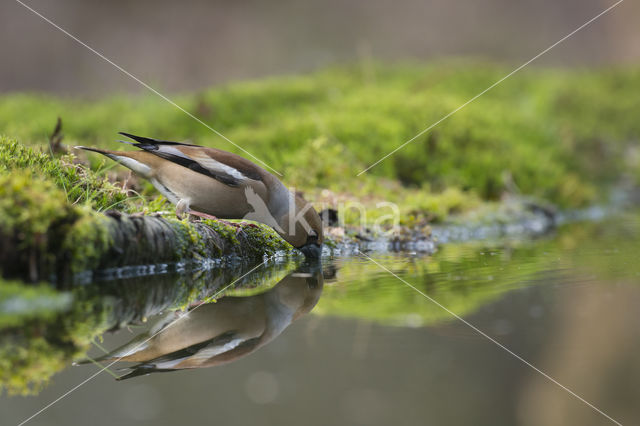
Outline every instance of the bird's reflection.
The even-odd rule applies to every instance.
[[[272,288],[263,293],[245,297],[227,296],[214,303],[197,305],[181,316],[172,314],[135,339],[101,358],[97,361],[126,361],[139,363],[128,368],[129,372],[118,379],[120,380],[151,373],[173,371],[182,369],[211,367],[235,361],[255,351],[280,335],[292,322],[313,309],[320,297],[324,282],[321,265],[316,262],[307,262],[285,277]]]

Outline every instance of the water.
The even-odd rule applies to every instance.
[[[75,294],[74,313],[38,321],[41,335],[65,329],[64,337],[75,341],[107,328],[125,327],[105,334],[98,345],[111,350],[148,333],[152,323],[178,321],[147,343],[146,355],[163,356],[162,368],[186,366],[201,368],[151,374],[119,381],[104,371],[34,418],[28,425],[197,424],[272,424],[339,425],[437,424],[510,425],[613,424],[609,419],[512,355],[520,356],[622,424],[640,423],[640,359],[636,356],[640,349],[640,221],[637,216],[625,216],[598,223],[576,223],[536,240],[444,244],[433,256],[381,253],[325,259],[321,266],[284,262],[260,268],[237,283],[240,287],[216,303],[193,306],[187,317],[170,311],[190,300],[212,295],[247,272],[245,268],[167,273],[142,280],[120,280],[85,286]],[[1,424],[16,425],[99,371],[93,364],[72,367],[62,344],[41,349],[37,363],[43,371],[58,371],[36,396],[0,396]],[[165,353],[214,337],[204,358],[200,347],[169,357]],[[513,355],[454,316],[452,312],[506,347]],[[17,359],[35,357],[39,347],[34,344]],[[24,346],[38,338],[38,333],[15,340]],[[96,345],[88,352],[94,358],[105,354]],[[117,370],[121,363],[109,367],[116,376],[132,370]],[[11,368],[21,371],[18,361]]]

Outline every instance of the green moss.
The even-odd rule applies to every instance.
[[[175,260],[178,260],[186,256],[188,252],[190,243],[191,243],[191,238],[187,229],[183,222],[177,219],[171,218],[170,217],[169,222],[175,234],[178,238],[177,240],[178,248],[175,252],[176,256]]]
[[[25,170],[36,176],[48,179],[64,192],[69,203],[76,204],[88,204],[99,210],[106,210],[114,207],[123,210],[131,207],[127,198],[127,194],[118,187],[108,181],[106,177],[102,177],[80,164],[76,164],[72,155],[55,158],[48,154],[26,146],[14,140],[4,137],[0,137],[0,171],[9,172],[17,170]]]
[[[2,251],[4,272],[12,276],[30,277],[32,280],[50,277],[38,275],[57,273],[58,261],[62,259],[68,259],[69,270],[72,274],[95,268],[99,260],[104,254],[110,243],[109,230],[106,224],[108,219],[103,215],[91,209],[89,205],[79,206],[70,204],[64,192],[49,178],[34,174],[30,169],[14,169],[9,173],[0,171],[0,233],[4,246]],[[28,273],[23,270],[27,265],[34,270]]]
[[[296,251],[292,246],[281,238],[271,227],[261,224],[254,224],[251,226],[246,226],[242,227],[242,231],[248,239],[250,247],[252,247],[256,252],[261,251],[267,256],[272,256],[278,252],[285,253],[295,253]]]
[[[265,225],[240,223],[235,227],[224,221],[206,219],[201,222],[216,233],[223,241],[220,246],[213,246],[213,240],[205,239],[200,233],[203,229],[198,229],[199,222],[190,222],[186,220],[179,220],[170,218],[168,219],[179,238],[178,243],[179,247],[176,260],[208,258],[214,255],[226,255],[235,254],[242,257],[259,258],[264,255],[271,256],[277,252],[286,253],[294,253],[294,249],[277,235],[273,229]],[[247,242],[239,241],[242,236]]]
[[[75,221],[70,230],[65,234],[64,239],[61,245],[61,250],[67,254],[71,260],[71,273],[75,274],[95,268],[110,246],[112,242],[109,232],[108,219],[103,215],[86,208],[82,210],[85,214]]]
[[[238,229],[222,221],[205,219],[204,222],[206,224],[216,231],[222,238],[232,245],[238,245],[239,243],[236,233]]]
[[[20,170],[14,170],[9,174],[0,172],[0,234],[7,236],[16,236],[19,242],[19,248],[32,247],[41,247],[47,243],[46,236],[52,224],[75,219],[75,212],[59,189],[51,182],[34,176],[30,171]]]
[[[177,102],[240,145],[285,175],[285,183],[307,193],[310,198],[322,199],[320,188],[369,202],[375,217],[375,204],[381,200],[393,201],[412,214],[437,219],[476,207],[478,200],[497,200],[503,192],[515,190],[566,206],[581,206],[602,196],[604,189],[624,175],[637,179],[640,173],[637,151],[640,126],[628,112],[639,109],[640,70],[634,68],[586,71],[528,68],[500,84],[360,177],[355,175],[504,76],[509,68],[480,62],[450,61],[430,65],[374,66],[375,83],[364,77],[358,67],[333,68],[305,76],[275,78],[239,83],[176,98]],[[29,143],[43,145],[58,116],[64,119],[66,142],[122,149],[114,140],[118,130],[178,140],[190,139],[200,144],[243,153],[174,107],[152,96],[115,96],[94,103],[46,96],[15,94],[0,98],[0,129]],[[115,194],[95,203],[101,208],[120,201]],[[98,156],[89,156],[97,166]],[[69,200],[84,192],[76,191]]]
[[[185,220],[183,224],[185,228],[189,242],[188,246],[192,252],[201,257],[207,257],[207,253],[205,245],[201,236],[194,227]]]
[[[230,225],[224,221],[210,220],[206,220],[203,222],[215,230],[230,245],[236,247],[238,251],[243,250],[248,250],[252,252],[248,254],[254,257],[263,255],[268,256],[272,256],[278,252],[285,253],[294,253],[295,251],[292,246],[282,239],[271,227],[261,224],[256,223],[238,222],[238,227]],[[241,244],[239,240],[240,236],[246,238],[247,244]],[[244,256],[248,253],[242,253]]]

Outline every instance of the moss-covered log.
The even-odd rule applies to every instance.
[[[69,204],[64,194],[55,185],[28,172],[15,170],[10,174],[0,176],[0,268],[5,278],[18,278],[33,282],[45,280],[66,283],[81,272],[136,265],[148,265],[239,257],[253,261],[282,250],[289,253],[293,249],[268,227],[242,225],[237,228],[223,222],[207,220],[196,223],[158,216],[130,215],[115,211],[99,213],[86,206],[82,207]]]

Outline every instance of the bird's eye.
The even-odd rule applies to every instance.
[[[306,241],[306,245],[311,244],[317,244],[318,238],[318,236],[316,235],[309,235]]]

